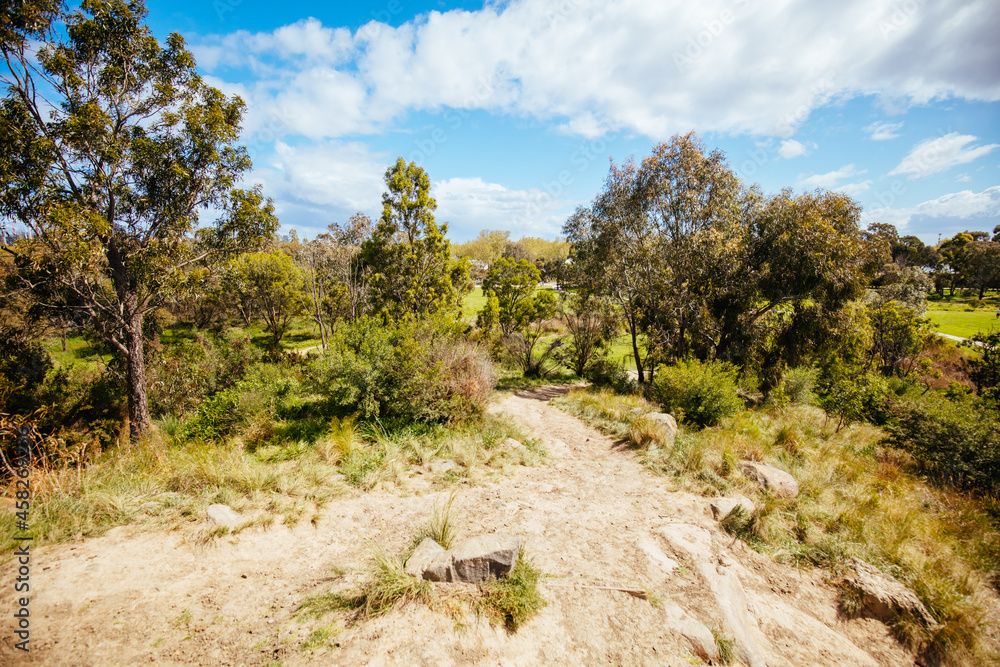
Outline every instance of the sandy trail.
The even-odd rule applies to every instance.
[[[838,619],[835,591],[823,583],[821,573],[778,565],[721,532],[710,516],[707,499],[667,490],[666,481],[644,469],[633,454],[577,419],[546,404],[563,388],[548,388],[511,395],[493,409],[509,413],[544,442],[552,458],[547,466],[520,469],[491,483],[458,488],[454,505],[462,535],[505,531],[521,536],[528,554],[547,576],[540,587],[549,605],[514,636],[470,615],[462,628],[451,617],[414,603],[355,627],[339,627],[335,645],[312,652],[301,652],[299,644],[320,622],[299,623],[292,615],[304,597],[357,582],[358,573],[337,579],[335,568],[361,568],[368,556],[363,538],[373,538],[400,550],[447,493],[404,494],[355,493],[328,504],[318,525],[251,529],[202,547],[192,541],[193,530],[143,534],[132,527],[118,528],[97,539],[39,549],[32,557],[31,654],[14,651],[11,620],[4,619],[0,648],[1,664],[92,665],[181,664],[217,665],[300,664],[444,665],[459,664],[519,665],[552,664],[688,665],[693,661],[692,647],[670,616],[680,610],[705,625],[726,628],[726,620],[702,573],[735,573],[745,591],[745,611],[754,622],[752,633],[767,665],[913,665],[913,661],[877,621]],[[709,535],[711,554],[702,558],[664,537],[668,533]],[[622,586],[653,591],[664,601],[659,605],[597,586]],[[658,555],[680,562],[681,567],[669,574]],[[14,581],[11,563],[0,568],[0,581]]]

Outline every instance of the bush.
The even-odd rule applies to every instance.
[[[886,426],[891,443],[909,452],[933,475],[955,484],[973,486],[987,490],[1000,489],[1000,415],[974,396],[957,394],[950,400],[933,393],[925,396],[908,399],[893,406],[891,418]]]
[[[889,397],[892,392],[886,379],[878,373],[867,373],[858,376],[842,375],[828,381],[826,392],[821,403],[827,413],[838,417],[838,431],[843,425],[866,420],[878,425],[884,425],[889,417]]]
[[[683,360],[672,366],[660,365],[654,382],[656,397],[665,410],[672,412],[684,422],[703,427],[715,425],[722,419],[736,414],[743,406],[738,394],[737,369],[730,363],[718,361],[706,362],[693,359]]]
[[[636,384],[620,364],[611,361],[607,359],[601,359],[592,363],[585,371],[585,378],[596,386],[607,387],[620,394],[634,393]]]
[[[361,318],[344,326],[333,338],[326,355],[310,366],[309,374],[317,393],[326,397],[333,411],[342,414],[358,413],[363,419],[397,419],[425,422],[459,421],[483,411],[496,381],[495,369],[486,352],[458,335],[454,328],[440,321],[386,325],[374,318]]]
[[[266,414],[274,414],[280,411],[282,402],[291,397],[300,385],[296,378],[288,374],[287,369],[270,364],[258,364],[249,371],[244,379],[221,391],[202,403],[194,416],[185,427],[184,434],[189,437],[211,440],[222,439],[232,434],[238,429],[249,426],[255,417]]]
[[[781,387],[790,402],[806,405],[814,404],[816,400],[814,391],[818,375],[818,369],[805,367],[789,368],[784,374],[781,381]]]
[[[172,415],[179,416],[191,411],[205,399],[237,383],[254,363],[260,361],[262,356],[260,350],[251,344],[248,338],[226,338],[197,335],[194,340],[183,339],[166,347],[152,349],[147,362],[149,404],[154,416]]]

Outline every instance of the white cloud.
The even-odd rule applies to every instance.
[[[860,182],[846,184],[835,187],[834,190],[845,194],[852,197],[869,190],[873,182],[870,178]]]
[[[864,174],[868,170],[858,170],[854,164],[848,164],[837,170],[823,174],[814,175],[807,177],[800,176],[797,182],[797,186],[809,189],[821,188],[822,189],[831,189],[838,188],[841,180]],[[869,185],[871,181],[866,181]]]
[[[968,190],[952,193],[924,202],[912,207],[895,209],[888,207],[877,208],[866,212],[862,219],[868,222],[884,222],[895,225],[899,229],[906,227],[916,218],[969,220],[982,218],[995,219],[1000,215],[1000,186],[994,186],[978,193]]]
[[[901,11],[896,0],[844,0],[835,12],[810,0],[788,0],[778,3],[726,0],[706,2],[629,0],[514,0],[473,11],[429,12],[397,27],[371,22],[353,34],[307,19],[269,33],[240,33],[208,39],[194,47],[203,67],[233,68],[232,77],[249,68],[261,81],[250,93],[249,105],[289,114],[288,131],[323,138],[378,131],[410,111],[448,107],[520,114],[559,121],[565,130],[589,136],[600,126],[618,127],[656,139],[690,130],[789,136],[819,105],[860,95],[878,95],[903,107],[949,97],[982,100],[1000,100],[995,34],[1000,34],[1000,12],[994,11],[993,0],[943,0],[933,3],[913,3],[913,10]],[[892,135],[890,123],[873,137]]]
[[[791,139],[782,141],[778,150],[779,155],[785,159],[790,159],[808,154],[809,150],[809,147],[802,143],[796,140]]]
[[[925,177],[960,164],[966,164],[999,148],[1000,144],[991,144],[980,146],[965,146],[979,139],[971,135],[959,135],[956,131],[942,137],[924,140],[916,145],[888,175],[907,175],[909,179]]]
[[[897,132],[903,127],[903,123],[898,123],[878,122],[864,128],[865,132],[869,132],[869,137],[871,140],[880,141],[890,140],[902,136]]]
[[[559,234],[563,222],[572,203],[553,196],[541,189],[512,190],[498,184],[486,182],[477,178],[452,178],[435,183],[431,191],[439,206],[435,215],[437,221],[449,221],[449,238],[458,240],[472,238],[482,229],[501,229],[510,230],[513,238],[528,236],[552,237]]]
[[[973,179],[970,175],[966,174],[962,174],[958,176],[954,179],[958,182],[969,182]]]

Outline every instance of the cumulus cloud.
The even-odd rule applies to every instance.
[[[900,6],[895,0],[844,0],[835,12],[808,0],[768,3],[745,0],[715,0],[708,2],[625,0],[514,0],[473,11],[429,12],[397,27],[371,22],[353,33],[308,19],[269,33],[238,33],[203,40],[194,47],[202,65],[222,77],[250,68],[260,79],[248,101],[275,114],[288,114],[287,130],[318,138],[332,138],[377,131],[407,112],[448,107],[522,114],[561,122],[565,130],[588,136],[598,127],[615,126],[656,139],[690,130],[789,136],[818,106],[859,95],[876,94],[903,106],[949,97],[991,101],[1000,99],[1000,53],[993,47],[1000,22],[991,0],[949,0]],[[895,131],[891,124],[872,129],[872,138],[889,138]]]
[[[436,219],[449,222],[449,237],[458,240],[473,238],[481,229],[501,229],[510,230],[514,239],[524,236],[537,236],[548,237],[558,235],[562,224],[571,209],[572,203],[552,196],[546,191],[538,189],[512,190],[498,184],[486,182],[477,177],[447,179],[434,184],[432,192],[438,204]]]
[[[1000,144],[976,145],[966,146],[979,139],[971,135],[960,135],[956,131],[941,137],[924,140],[916,145],[888,175],[906,175],[910,178],[919,178],[943,171],[953,166],[968,163],[991,152],[1000,146]]]
[[[894,139],[901,135],[897,132],[903,127],[903,123],[898,123],[878,122],[864,128],[865,131],[869,133],[869,139],[876,141],[882,141]]]
[[[779,155],[785,159],[790,159],[808,154],[809,150],[808,146],[796,140],[785,140],[781,142],[778,151]]]
[[[936,227],[943,231],[948,228],[941,225],[941,221],[955,220],[960,221],[990,221],[985,226],[991,227],[1000,220],[1000,186],[994,186],[977,193],[968,190],[952,193],[906,208],[881,207],[867,211],[863,217],[866,222],[884,222],[895,225],[899,229],[910,226],[919,219],[925,219],[936,221]]]

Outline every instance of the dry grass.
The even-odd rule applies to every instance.
[[[1000,537],[997,514],[988,512],[988,501],[928,484],[914,472],[914,464],[905,453],[881,445],[885,434],[875,426],[855,425],[836,433],[821,410],[803,405],[792,405],[779,410],[742,412],[711,429],[696,431],[682,429],[673,448],[647,447],[638,453],[648,467],[671,478],[677,487],[707,495],[742,493],[754,500],[757,510],[747,517],[736,512],[725,520],[724,527],[778,560],[830,568],[835,575],[847,557],[859,557],[892,575],[914,590],[942,626],[935,632],[902,619],[894,628],[902,641],[919,651],[944,655],[949,664],[983,664],[997,658],[988,637],[995,631],[986,624],[988,599],[1000,583]],[[569,412],[583,417],[609,434],[628,438],[640,416],[631,411],[642,399],[603,392],[576,390],[553,402]],[[800,493],[796,499],[781,499],[765,492],[738,472],[738,460],[760,460],[790,472],[799,483]],[[631,441],[642,446],[641,437]]]
[[[439,458],[456,460],[458,469],[428,476],[439,487],[508,473],[517,465],[537,465],[544,461],[544,450],[510,422],[487,414],[478,422],[459,427],[426,426],[390,431],[376,427],[361,429],[350,419],[331,421],[325,431],[313,441],[298,439],[261,446],[251,451],[246,445],[246,434],[223,443],[181,441],[170,436],[170,424],[148,440],[135,445],[121,445],[96,456],[86,465],[33,470],[31,523],[38,545],[100,535],[112,527],[140,521],[146,529],[170,530],[202,520],[209,504],[224,503],[248,518],[245,528],[265,527],[278,520],[292,526],[306,516],[318,521],[319,512],[330,500],[346,492],[351,484],[361,489],[405,490],[415,468]],[[0,553],[9,554],[15,547],[16,526],[14,513],[0,513]],[[525,448],[509,449],[500,445],[509,436],[525,442]],[[195,538],[205,542],[221,535],[209,529]],[[141,508],[148,502],[158,503],[152,508]]]

